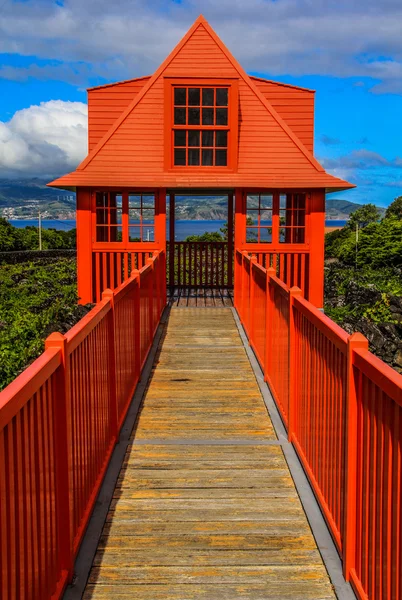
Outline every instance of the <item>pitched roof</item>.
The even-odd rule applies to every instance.
[[[48,184],[57,187],[96,186],[177,187],[273,187],[292,188],[305,187],[338,190],[354,187],[349,183],[327,174],[312,154],[273,107],[259,88],[257,78],[249,77],[201,15],[187,33],[150,79],[144,81],[144,85],[102,138],[75,171]],[[196,168],[178,172],[165,170],[163,157],[164,147],[164,95],[164,77],[211,77],[211,74],[223,78],[238,79],[241,114],[239,130],[238,167],[236,172],[198,172]]]

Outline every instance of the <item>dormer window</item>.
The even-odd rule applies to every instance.
[[[170,157],[170,168],[224,168],[233,167],[234,159],[237,149],[232,145],[237,137],[237,87],[232,83],[186,85],[179,83],[170,84],[167,90],[170,98],[170,121],[168,134],[170,141],[170,150],[168,150]]]

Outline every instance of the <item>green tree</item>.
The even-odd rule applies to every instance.
[[[386,211],[385,216],[386,219],[391,218],[396,218],[400,220],[402,220],[402,196],[400,196],[394,199],[394,200],[389,206]]]
[[[351,214],[348,222],[348,226],[355,231],[357,224],[359,228],[363,228],[372,223],[378,222],[380,219],[380,214],[377,207],[373,204],[370,203],[362,206]]]
[[[225,240],[219,232],[205,232],[204,234],[200,235],[191,235],[186,237],[184,241],[187,242],[222,242]]]

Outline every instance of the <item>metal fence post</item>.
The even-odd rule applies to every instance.
[[[343,568],[345,580],[349,582],[351,569],[353,569],[355,564],[356,542],[356,513],[357,491],[357,425],[358,405],[359,401],[353,364],[354,360],[354,350],[361,349],[368,351],[368,341],[361,333],[354,333],[349,337],[348,344],[347,371],[347,383],[345,421],[345,437],[344,472],[345,476],[344,481],[344,521],[343,544]]]

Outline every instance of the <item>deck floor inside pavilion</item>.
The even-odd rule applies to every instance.
[[[265,405],[231,309],[223,307],[206,310],[195,308],[180,308],[180,302],[174,303],[156,356],[144,399],[117,484],[84,595],[85,600],[128,599],[147,600],[238,599],[266,599],[319,600],[334,599],[335,595]]]

